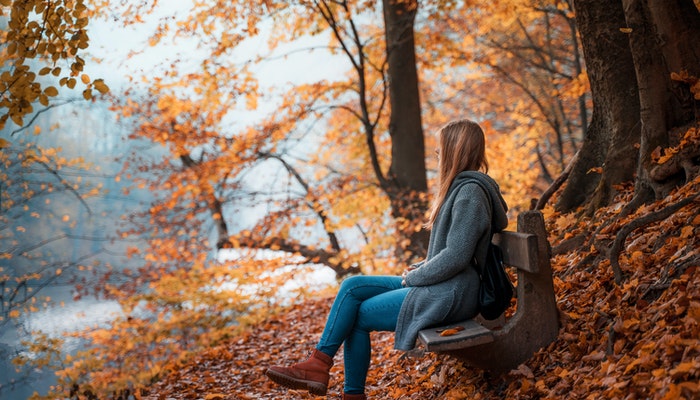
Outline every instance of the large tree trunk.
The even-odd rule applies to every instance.
[[[427,183],[425,163],[425,152],[421,116],[421,109],[415,52],[414,31],[414,23],[417,10],[417,1],[383,0],[388,68],[388,76],[390,87],[390,102],[391,110],[389,132],[392,138],[390,177],[394,179],[398,187],[420,191],[427,190]]]
[[[653,179],[651,172],[655,165],[652,159],[652,153],[658,147],[662,148],[676,144],[677,138],[671,136],[673,128],[682,127],[697,119],[698,102],[690,91],[690,84],[672,80],[672,73],[680,74],[685,70],[690,77],[700,77],[700,14],[692,0],[623,0],[624,8],[628,27],[632,29],[630,36],[630,44],[634,58],[640,98],[642,131],[641,138],[640,157],[635,195],[636,204],[665,196],[672,188],[693,178],[683,173],[673,174]]]
[[[405,243],[399,248],[400,259],[409,262],[412,257],[423,257],[427,249],[427,233],[418,228],[424,220],[424,215],[427,208],[427,180],[425,164],[425,150],[421,116],[421,110],[415,52],[414,31],[414,23],[417,10],[417,1],[383,0],[391,111],[389,129],[392,141],[391,162],[387,184],[384,188],[391,200],[393,216],[397,219],[402,236],[408,238],[410,243]]]
[[[580,32],[593,101],[593,110],[591,124],[585,134],[579,157],[572,170],[569,180],[558,201],[557,208],[563,211],[570,211],[587,202],[591,211],[608,204],[616,193],[615,186],[623,182],[632,180],[636,169],[637,151],[635,145],[639,143],[639,106],[632,54],[629,48],[627,35],[619,30],[626,23],[622,5],[618,2],[607,0],[575,0],[576,23]],[[590,173],[591,169],[602,167],[602,174]]]

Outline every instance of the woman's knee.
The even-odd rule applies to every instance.
[[[368,276],[360,275],[354,275],[342,280],[339,290],[348,290],[365,285],[367,280]]]

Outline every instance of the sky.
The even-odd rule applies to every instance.
[[[91,42],[83,58],[87,61],[84,72],[92,79],[103,78],[115,95],[132,85],[128,76],[138,77],[150,74],[161,64],[178,57],[188,60],[190,65],[196,67],[206,54],[198,49],[194,40],[180,42],[175,45],[162,44],[156,47],[149,47],[148,39],[157,24],[158,15],[145,18],[145,24],[125,28],[119,19],[111,17],[91,21],[87,31]],[[316,51],[312,53],[298,53],[263,64],[255,70],[262,88],[281,85],[290,82],[295,84],[323,79],[332,79],[343,73],[342,64],[328,54]],[[120,310],[116,302],[87,300],[79,302],[67,302],[65,307],[52,308],[34,315],[26,322],[32,326],[41,329],[53,336],[61,336],[64,331],[95,323],[104,323]],[[291,294],[301,286],[318,285],[331,285],[335,283],[334,274],[330,269],[313,266],[310,274],[300,276],[301,280],[292,282],[283,290]],[[239,111],[233,120],[250,123],[275,110],[274,102],[260,105],[260,109],[255,111]],[[237,55],[242,61],[253,57],[256,51],[268,49],[263,36],[246,42]],[[326,38],[309,38],[284,47],[278,53],[320,44],[326,45]],[[161,14],[175,11],[186,12],[188,1],[160,1],[164,10]],[[25,397],[22,393],[30,393],[35,390],[44,390],[47,383],[39,388],[37,381],[26,387],[19,387],[8,395]],[[17,343],[16,331],[0,331],[0,345],[12,345]],[[60,96],[67,98],[79,96],[82,89],[79,84],[74,92],[63,89]],[[6,375],[12,367],[0,365],[0,375]],[[104,107],[91,107],[94,113],[104,113]],[[223,259],[236,257],[229,252],[219,255]],[[62,299],[63,294],[50,292],[53,298]],[[86,116],[80,114],[81,124],[85,123]],[[129,59],[128,55],[134,51],[139,52]],[[315,64],[318,68],[308,68]],[[95,58],[102,62],[95,62]],[[70,114],[64,118],[71,118]]]
[[[197,48],[196,37],[189,41],[179,37],[176,44],[162,42],[155,47],[148,46],[148,39],[158,23],[160,17],[173,13],[187,13],[189,1],[176,1],[160,2],[159,11],[152,15],[144,16],[144,24],[125,27],[118,18],[111,17],[91,22],[89,28],[90,43],[88,52],[92,57],[103,60],[97,63],[92,60],[87,60],[86,73],[92,78],[102,77],[113,91],[125,88],[130,85],[128,77],[152,74],[160,64],[178,59],[189,68],[197,68],[207,53]],[[288,57],[280,57],[257,66],[255,72],[263,89],[287,83],[306,83],[326,79],[334,79],[344,74],[348,67],[345,57],[318,50],[311,52],[295,52],[295,50],[317,46],[327,46],[328,36],[306,38],[290,44],[282,46],[272,54],[279,56],[289,53]],[[234,55],[238,61],[243,62],[252,58],[259,52],[269,52],[263,28],[263,34],[248,40],[243,43]],[[135,51],[139,53],[128,59],[129,53]],[[258,114],[270,110],[259,110]]]

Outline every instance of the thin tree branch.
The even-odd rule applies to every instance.
[[[549,199],[561,186],[568,178],[573,168],[579,157],[580,149],[573,157],[567,166],[564,170],[546,190],[539,199],[535,205],[532,209],[536,210],[540,210],[544,208]]]

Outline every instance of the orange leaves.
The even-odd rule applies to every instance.
[[[578,219],[573,213],[568,213],[570,214],[565,214],[561,216],[555,220],[555,226],[560,230],[567,230],[573,226],[577,225]]]
[[[86,6],[81,2],[61,2],[57,4],[41,1],[20,2],[5,1],[3,7],[11,7],[10,18],[3,36],[3,43],[8,43],[1,64],[6,67],[13,66],[0,76],[0,91],[6,95],[0,106],[4,111],[0,115],[0,130],[10,118],[18,127],[23,125],[25,116],[33,111],[32,104],[37,101],[44,106],[49,106],[49,97],[55,97],[58,93],[57,89],[50,85],[42,91],[43,82],[37,81],[36,68],[39,76],[46,76],[50,73],[55,77],[60,78],[59,83],[72,89],[75,85],[75,77],[79,75],[85,64],[79,53],[88,47],[89,38],[86,31],[88,23]],[[107,87],[102,83],[96,84],[82,81],[87,87],[82,94],[86,98],[92,98],[90,85],[99,86],[98,90],[103,93],[107,91]],[[61,68],[56,66],[61,60],[70,64],[70,72],[61,77]],[[45,60],[39,64],[30,62],[30,60]],[[50,65],[41,66],[43,62]]]
[[[568,377],[558,377],[570,384],[570,397],[576,393],[607,398],[635,393],[644,398],[663,398],[680,393],[680,387],[684,388],[683,396],[693,399],[695,387],[686,383],[698,378],[697,361],[700,354],[698,312],[700,273],[693,263],[699,257],[696,233],[700,220],[697,216],[698,207],[686,207],[665,220],[635,232],[629,239],[625,252],[626,267],[631,276],[621,287],[611,285],[610,271],[606,262],[592,264],[588,269],[575,268],[581,253],[597,253],[597,249],[574,249],[568,254],[553,259],[554,274],[562,277],[555,280],[558,302],[563,314],[563,331],[556,349],[548,349],[547,353],[550,357],[561,350],[563,359],[580,359],[581,363],[568,364]],[[599,238],[614,233],[627,223],[648,213],[697,192],[697,182],[682,187],[671,198],[655,203],[622,221],[601,231]],[[586,236],[598,228],[590,221],[578,221],[572,217],[567,225],[566,219],[558,218],[555,223],[548,222],[553,243],[570,231]],[[612,204],[609,209],[599,210],[600,215],[594,221],[605,221],[625,204]],[[549,392],[556,398],[564,392]],[[592,371],[587,365],[597,365]]]
[[[695,100],[700,100],[700,80],[698,77],[692,76],[687,70],[683,70],[678,73],[673,71],[671,74],[671,79],[675,81],[687,83],[690,87],[690,91],[694,96]]]
[[[697,381],[690,381],[686,382],[683,382],[679,384],[671,384],[664,395],[661,399],[664,400],[689,399],[697,398],[700,394],[700,386]]]
[[[700,268],[690,265],[665,284],[661,284],[670,265],[657,260],[651,263],[635,264],[633,276],[622,286],[613,285],[610,271],[603,264],[574,270],[567,257],[558,257],[553,260],[558,305],[563,315],[560,337],[553,343],[507,375],[486,377],[482,371],[470,368],[447,356],[430,354],[409,358],[394,350],[392,333],[372,333],[373,351],[367,389],[369,395],[377,399],[550,398],[608,398],[634,396],[638,398],[669,399],[697,397],[700,372]],[[297,304],[263,320],[218,346],[208,348],[152,386],[144,397],[154,399],[159,396],[182,398],[195,393],[200,397],[225,393],[235,398],[273,399],[290,395],[288,391],[266,381],[262,373],[267,366],[301,360],[318,339],[331,302],[330,297]],[[637,251],[649,256],[650,248],[663,253],[671,241],[660,241],[657,227],[649,227],[631,238]],[[566,216],[548,221],[553,236],[569,231],[593,233],[596,229],[593,222]],[[687,222],[699,222],[696,206],[673,217],[677,221],[688,221],[676,230],[677,236],[688,236]],[[331,397],[342,390],[343,372],[340,362],[333,367],[331,378]],[[675,222],[669,221],[661,230],[670,231]]]
[[[457,327],[447,329],[440,331],[440,336],[451,336],[455,335],[464,330],[464,327],[460,326],[455,326]]]
[[[660,165],[667,163],[670,160],[687,148],[691,148],[700,144],[700,129],[696,126],[691,126],[684,134],[680,141],[680,143],[676,146],[666,148],[656,147],[652,152],[651,157],[654,162]]]
[[[562,94],[566,97],[575,99],[580,97],[590,92],[590,83],[588,79],[587,71],[582,71],[577,77],[570,81],[563,83],[564,91],[563,89]]]
[[[673,156],[679,152],[679,148],[669,148],[663,149],[660,147],[658,147],[653,150],[652,154],[652,158],[656,161],[657,164],[663,164],[670,160]]]

